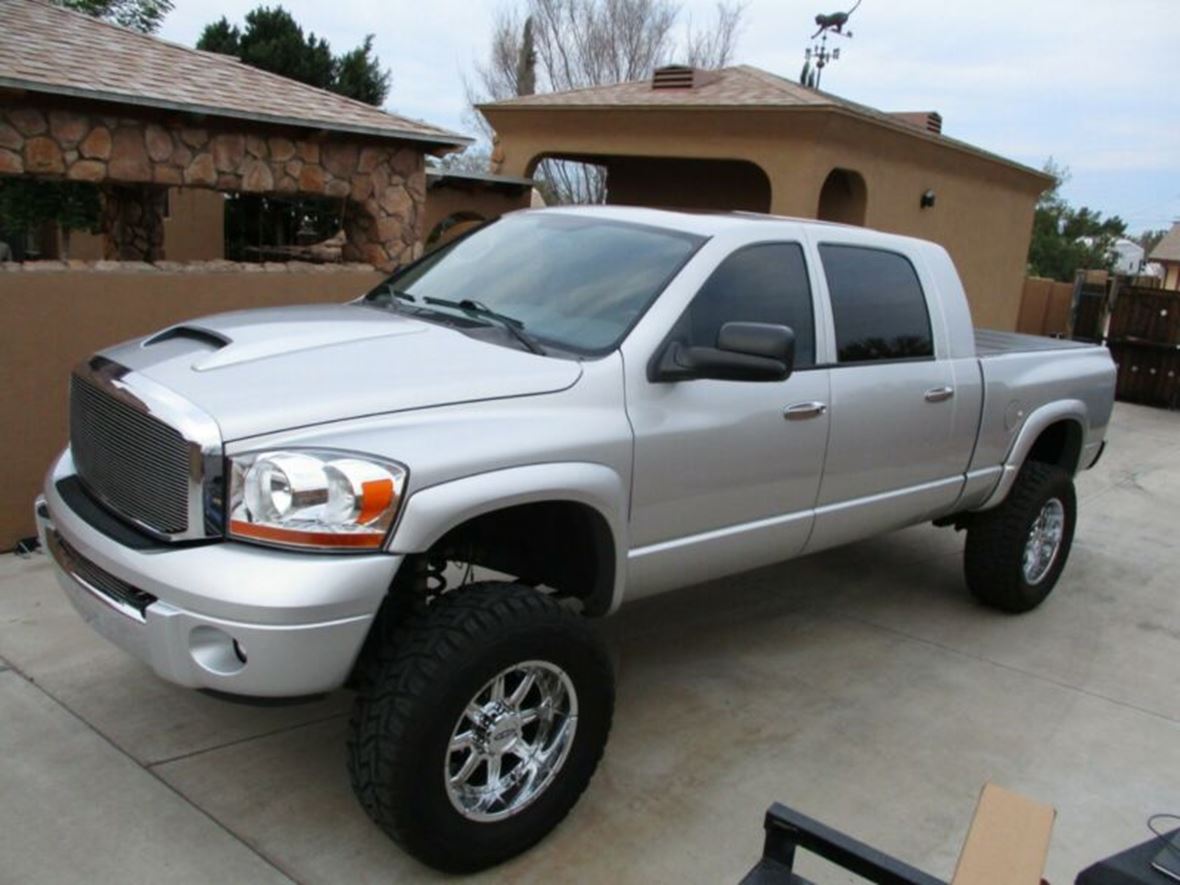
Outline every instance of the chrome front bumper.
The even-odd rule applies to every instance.
[[[110,538],[82,519],[59,494],[56,483],[74,473],[68,451],[56,463],[35,506],[39,538],[54,560],[56,578],[72,605],[99,634],[149,665],[161,678],[185,686],[255,697],[290,697],[332,690],[344,683],[402,558],[388,554],[340,556],[292,553],[232,542],[172,548],[131,549]]]

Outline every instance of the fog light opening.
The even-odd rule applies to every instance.
[[[245,667],[246,659],[245,650],[231,636],[221,629],[207,625],[202,625],[193,629],[189,636],[190,654],[194,662],[205,671],[220,676],[229,676],[237,674]]]

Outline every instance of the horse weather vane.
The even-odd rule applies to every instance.
[[[856,0],[855,4],[848,11],[840,11],[829,14],[819,14],[815,16],[815,22],[819,29],[811,36],[812,45],[805,50],[805,61],[800,77],[800,83],[808,88],[819,89],[823,70],[829,63],[839,59],[840,55],[839,47],[829,50],[827,46],[828,33],[849,38],[853,37],[852,30],[844,30],[851,16],[863,0]]]

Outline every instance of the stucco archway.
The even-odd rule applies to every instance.
[[[817,219],[839,223],[863,226],[865,222],[867,203],[867,189],[863,177],[856,171],[843,168],[834,168],[828,175],[821,190],[816,215]]]
[[[749,160],[620,155],[568,155],[553,153],[534,157],[527,168],[534,170],[543,160],[557,160],[584,163],[605,170],[605,203],[610,204],[688,210],[769,212],[771,204],[771,185],[768,174],[757,164]]]

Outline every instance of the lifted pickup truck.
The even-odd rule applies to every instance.
[[[357,693],[347,755],[354,789],[372,820],[424,862],[449,871],[484,868],[528,848],[561,820],[587,785],[606,744],[614,698],[612,667],[589,622],[628,601],[927,521],[966,529],[965,584],[981,602],[1015,613],[1040,605],[1062,575],[1075,527],[1074,474],[1097,460],[1113,405],[1114,366],[1105,348],[974,329],[960,282],[948,254],[935,244],[858,228],[743,214],[693,215],[620,207],[515,212],[427,256],[352,303],[239,312],[192,321],[102,352],[80,366],[72,378],[70,445],[52,468],[36,508],[41,535],[72,604],[99,632],[177,684],[245,696],[300,696],[352,685]]]

